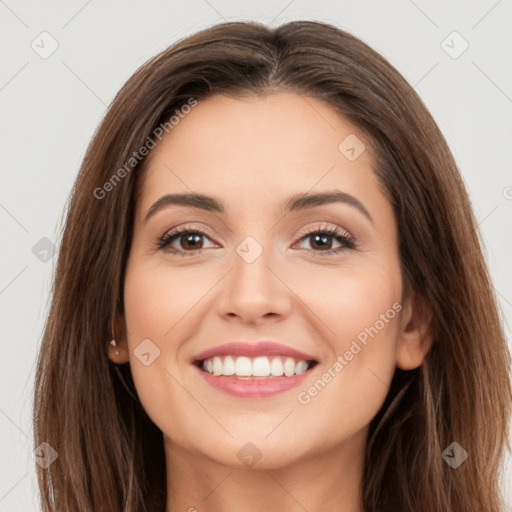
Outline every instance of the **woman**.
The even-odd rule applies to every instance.
[[[294,22],[272,29],[252,22],[219,24],[176,43],[141,67],[118,93],[89,147],[73,191],[59,257],[52,304],[39,356],[34,409],[35,447],[46,441],[59,454],[53,463],[38,470],[43,510],[118,511],[238,510],[437,511],[501,511],[499,468],[508,443],[507,428],[511,407],[510,359],[468,196],[447,143],[416,93],[387,61],[353,35],[321,22]]]

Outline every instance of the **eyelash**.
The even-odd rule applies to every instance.
[[[323,225],[312,230],[304,230],[299,233],[299,242],[313,235],[326,235],[334,238],[343,245],[334,249],[323,250],[313,249],[307,249],[313,252],[314,256],[323,256],[340,253],[348,249],[354,249],[356,246],[354,239],[345,231],[339,228],[326,226]],[[189,256],[200,253],[203,249],[197,249],[189,251],[180,250],[168,247],[173,241],[180,238],[181,236],[194,234],[207,237],[212,238],[210,234],[202,230],[191,227],[186,227],[173,230],[167,233],[158,240],[156,244],[157,248],[171,254],[178,255],[182,257]]]

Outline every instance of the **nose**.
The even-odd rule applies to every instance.
[[[266,248],[254,261],[245,259],[236,251],[233,256],[233,267],[223,281],[221,294],[216,302],[218,314],[227,319],[237,319],[241,322],[254,325],[272,320],[281,320],[290,314],[292,293],[280,276],[275,264],[275,259],[271,254],[270,248]]]

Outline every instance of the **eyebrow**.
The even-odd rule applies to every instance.
[[[345,192],[336,190],[327,192],[310,194],[306,193],[295,194],[287,199],[284,204],[284,214],[300,211],[324,205],[336,203],[342,203],[350,205],[359,211],[373,223],[373,218],[363,204],[355,197]],[[196,193],[186,193],[184,194],[166,194],[156,201],[148,210],[145,217],[144,222],[147,222],[152,216],[165,207],[170,205],[174,205],[190,207],[210,212],[222,214],[226,214],[226,209],[222,201],[214,197]]]

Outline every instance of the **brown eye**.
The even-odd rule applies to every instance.
[[[312,235],[308,235],[310,242],[311,248],[314,250],[331,249],[333,244],[333,236],[328,234],[314,234]]]
[[[181,245],[184,249],[190,249],[192,250],[197,249],[201,249],[202,247],[201,239],[202,235],[194,233],[184,234],[179,237]]]
[[[210,240],[209,236],[201,230],[188,228],[190,229],[180,229],[174,230],[164,235],[158,242],[158,247],[166,252],[173,253],[179,253],[184,256],[188,253],[192,254],[203,249],[208,248],[204,246],[204,240],[206,239]]]
[[[314,252],[314,254],[323,255],[335,254],[340,253],[347,249],[351,249],[355,248],[355,244],[351,236],[346,232],[338,228],[326,227],[303,233],[299,241],[309,241],[310,248],[305,248]],[[333,245],[337,243],[340,245],[333,247]]]

